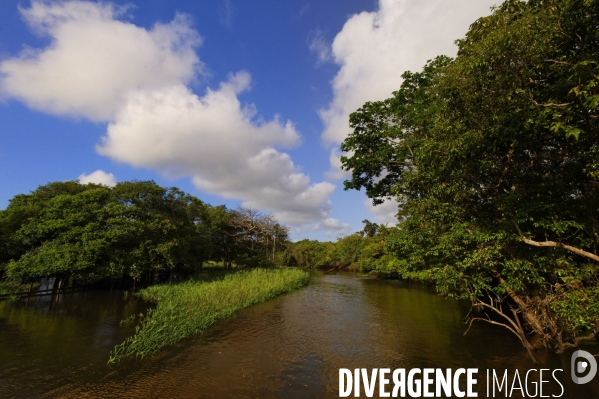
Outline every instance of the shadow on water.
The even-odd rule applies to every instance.
[[[381,281],[344,274],[318,274],[309,286],[239,312],[227,320],[220,321],[196,338],[189,339],[143,362],[129,361],[116,366],[106,366],[109,350],[133,332],[133,326],[119,327],[119,321],[145,310],[143,303],[123,300],[121,293],[93,292],[66,295],[52,304],[39,299],[0,303],[0,397],[21,397],[94,398],[112,397],[135,398],[259,397],[264,398],[307,398],[338,397],[338,368],[479,368],[479,397],[486,397],[484,371],[488,369],[525,371],[534,367],[515,338],[499,328],[484,324],[475,325],[465,338],[463,319],[469,309],[467,303],[441,298],[425,287],[396,281]],[[565,389],[565,398],[599,398],[599,377],[587,385],[574,385],[569,378],[570,354],[560,356],[538,352],[539,368],[562,368],[565,372],[557,374]],[[586,348],[597,354],[599,347]]]

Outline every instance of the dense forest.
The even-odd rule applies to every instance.
[[[57,286],[71,278],[90,281],[106,280],[148,283],[157,280],[166,280],[176,273],[179,277],[193,274],[207,261],[221,262],[228,269],[234,264],[241,266],[269,266],[288,240],[288,228],[280,224],[274,216],[243,207],[231,210],[223,206],[212,206],[176,188],[164,188],[151,181],[120,182],[114,187],[69,181],[49,183],[28,194],[20,194],[11,199],[7,208],[0,212],[0,277],[19,284],[38,280],[43,277],[55,277]]]
[[[599,2],[595,0],[508,0],[487,16],[473,23],[465,38],[457,41],[459,50],[456,59],[441,56],[429,62],[421,72],[405,72],[403,85],[387,100],[367,103],[349,117],[353,131],[340,146],[346,155],[341,158],[343,168],[353,174],[345,184],[345,189],[364,189],[376,205],[394,196],[399,202],[399,224],[385,240],[385,249],[398,260],[390,264],[399,276],[431,281],[443,295],[471,300],[476,311],[469,321],[483,320],[504,327],[515,335],[530,352],[538,345],[560,353],[586,339],[594,339],[599,329]]]

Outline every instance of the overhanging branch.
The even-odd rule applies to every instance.
[[[563,248],[571,252],[576,254],[593,260],[599,262],[599,256],[587,251],[565,244],[557,242],[551,241],[543,241],[541,242],[532,240],[532,239],[525,237],[523,233],[516,222],[513,219],[512,222],[516,228],[519,234],[522,238],[523,242],[529,245],[539,247],[556,247]]]

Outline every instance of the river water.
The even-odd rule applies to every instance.
[[[133,326],[120,326],[119,322],[130,315],[144,312],[147,306],[141,301],[124,300],[121,292],[88,292],[69,294],[57,298],[41,297],[0,303],[0,398],[322,398],[339,396],[339,368],[478,368],[477,382],[478,397],[486,398],[486,369],[492,369],[501,374],[507,369],[511,386],[517,368],[522,376],[530,369],[563,369],[554,373],[563,388],[563,398],[599,398],[599,376],[586,385],[574,385],[570,376],[570,352],[560,356],[540,351],[536,353],[539,365],[533,365],[523,348],[509,332],[487,324],[476,324],[465,337],[463,319],[469,308],[468,303],[442,298],[426,287],[403,282],[378,280],[347,274],[316,273],[309,286],[239,312],[229,319],[220,321],[198,337],[191,338],[144,361],[129,361],[116,366],[107,366],[109,350],[133,333]],[[560,395],[562,389],[546,371],[543,395]],[[532,381],[540,377],[532,371],[528,394],[534,394]],[[591,344],[583,348],[599,354],[599,345]],[[517,388],[511,397],[523,397]]]

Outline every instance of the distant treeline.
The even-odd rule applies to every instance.
[[[28,194],[20,194],[11,199],[8,207],[0,212],[0,279],[26,283],[45,277],[55,277],[57,282],[72,278],[94,281],[105,279],[132,281],[166,279],[173,273],[182,276],[191,274],[208,261],[222,262],[228,269],[234,264],[244,266],[263,266],[272,264],[277,252],[281,251],[288,239],[288,228],[278,223],[275,217],[249,208],[227,209],[224,205],[212,206],[176,188],[164,188],[151,181],[135,181],[119,183],[114,187],[69,181],[49,183]]]
[[[388,238],[397,228],[389,227],[364,220],[364,226],[363,230],[339,239],[335,242],[321,242],[314,240],[304,240],[286,245],[287,249],[280,254],[280,262],[286,265],[314,268],[337,269],[345,269],[374,274],[380,277],[398,277],[398,258],[388,251],[385,245]]]

